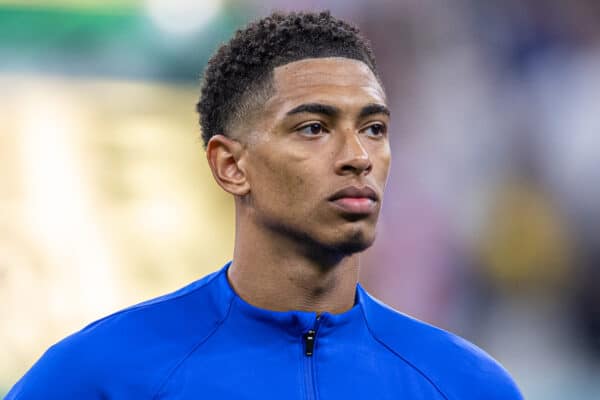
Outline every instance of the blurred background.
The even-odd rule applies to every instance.
[[[128,305],[171,291],[220,267],[230,258],[233,244],[233,203],[213,182],[205,162],[194,106],[199,94],[199,77],[210,54],[243,24],[274,9],[326,9],[357,24],[372,41],[393,112],[391,135],[394,159],[377,241],[364,257],[361,281],[372,293],[399,310],[458,333],[486,349],[509,369],[528,399],[600,399],[600,193],[600,3],[596,0],[334,0],[328,1],[276,0],[0,0],[0,396],[5,393],[49,345],[97,318]]]

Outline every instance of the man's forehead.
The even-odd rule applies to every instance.
[[[265,106],[281,106],[283,102],[287,104],[305,100],[309,98],[331,98],[339,101],[377,103],[385,104],[386,96],[379,82],[371,70],[365,63],[353,59],[337,57],[313,58],[292,62],[275,68],[273,72],[273,84],[275,92]]]
[[[317,84],[322,83],[355,84],[366,83],[380,85],[375,76],[367,64],[361,61],[348,58],[338,57],[324,57],[322,58],[312,58],[304,59],[288,63],[274,68],[273,74],[274,80],[276,85],[297,84]]]

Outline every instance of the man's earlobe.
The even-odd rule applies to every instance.
[[[220,134],[212,136],[207,145],[206,152],[208,163],[214,178],[219,185],[226,191],[234,195],[243,196],[247,194],[250,190],[250,186],[247,180],[246,172],[243,167],[243,158],[245,155],[245,150],[242,144],[237,141]]]

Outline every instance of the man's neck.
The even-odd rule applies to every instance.
[[[306,250],[292,240],[276,240],[269,232],[237,232],[233,261],[228,271],[228,278],[235,292],[243,299],[256,307],[276,311],[296,310],[318,312],[341,313],[350,309],[354,304],[359,268],[359,255],[339,257],[333,264],[325,266],[317,260],[306,255]]]

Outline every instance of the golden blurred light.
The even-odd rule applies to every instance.
[[[230,258],[233,238],[233,202],[214,182],[198,139],[197,117],[192,108],[197,96],[196,86],[167,85],[155,83],[7,74],[0,74],[0,122],[0,279],[0,327],[0,355],[10,363],[0,363],[0,392],[14,383],[49,345],[98,318],[132,304],[173,290],[218,268]]]
[[[41,91],[39,87],[34,90],[24,92],[20,109],[22,113],[19,117],[19,131],[24,193],[26,219],[31,237],[35,237],[51,260],[51,265],[76,266],[72,269],[56,268],[51,275],[56,279],[64,279],[72,282],[73,295],[81,301],[81,306],[89,312],[98,312],[116,304],[114,285],[116,281],[111,270],[115,263],[110,255],[110,249],[101,230],[91,201],[88,172],[85,161],[85,153],[81,151],[86,132],[85,113],[75,102],[60,94],[56,87],[49,86]],[[63,302],[69,297],[60,291],[49,298],[52,311],[57,317],[69,309]],[[36,107],[42,103],[45,107]],[[34,115],[30,110],[36,110]]]

